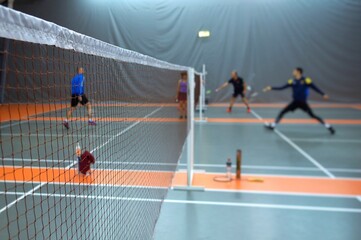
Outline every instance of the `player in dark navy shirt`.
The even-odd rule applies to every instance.
[[[72,115],[72,113],[76,108],[79,103],[82,105],[87,107],[88,117],[89,117],[88,124],[91,125],[96,125],[96,122],[91,119],[92,114],[91,105],[86,96],[84,90],[84,81],[85,79],[84,74],[84,70],[82,67],[78,67],[77,70],[77,75],[74,76],[72,80],[71,87],[72,94],[71,99],[71,108],[68,110],[66,118],[63,123],[64,126],[68,129],[69,129],[69,122],[68,122]]]
[[[287,83],[283,86],[279,87],[274,87],[268,86],[262,91],[266,92],[272,90],[281,90],[289,88],[292,88],[293,92],[293,101],[281,111],[275,120],[275,122],[271,124],[267,124],[266,127],[270,129],[274,129],[276,125],[280,122],[284,115],[289,112],[292,111],[292,112],[299,108],[306,112],[311,118],[315,119],[325,126],[332,134],[336,133],[332,126],[326,123],[323,119],[318,116],[314,114],[307,102],[308,95],[309,97],[310,88],[318,93],[324,97],[322,98],[328,99],[328,96],[321,90],[312,82],[311,78],[303,76],[303,68],[296,68],[293,72],[294,79],[289,79]]]
[[[246,84],[243,79],[244,78],[239,77],[236,71],[232,71],[231,75],[231,79],[227,82],[226,82],[221,86],[217,89],[215,91],[217,92],[226,87],[230,84],[232,84],[234,89],[234,92],[232,96],[230,101],[230,105],[228,109],[227,108],[227,112],[232,112],[232,108],[238,96],[241,96],[243,103],[246,105],[248,113],[252,112],[251,111],[247,98],[245,97],[246,89]]]

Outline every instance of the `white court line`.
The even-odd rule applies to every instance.
[[[334,168],[328,168],[329,171],[336,172],[341,172],[356,173],[361,173],[361,169],[350,169]]]
[[[310,167],[292,167],[274,166],[260,166],[246,165],[242,165],[242,168],[249,169],[259,169],[264,170],[262,169],[273,170],[288,170],[305,171],[319,171],[319,169]],[[202,167],[219,168],[225,168],[225,164],[194,164],[194,166]],[[187,164],[183,164],[181,165],[185,165]],[[361,170],[360,171],[361,173]]]
[[[287,178],[303,178],[322,179],[331,179],[327,176],[309,175],[295,175],[283,174],[285,175],[280,174],[276,174],[258,173],[244,173],[243,176],[248,176],[267,177]],[[351,180],[360,181],[361,179],[361,178],[353,177],[338,177],[337,180]],[[201,173],[208,175],[220,175],[225,174],[225,171],[221,172],[207,172],[203,170]],[[178,171],[178,172],[182,173],[182,171]]]
[[[83,195],[46,193],[32,193],[33,196],[47,197],[74,198],[90,199],[105,200],[128,201],[151,202],[162,202],[176,204],[189,204],[200,205],[221,206],[244,207],[259,208],[276,209],[293,210],[312,211],[335,212],[361,213],[361,209],[353,208],[322,207],[316,206],[289,205],[277,204],[265,204],[249,203],[227,202],[201,201],[190,200],[186,200],[164,199],[166,200],[158,199],[136,198],[105,196]],[[0,194],[19,195],[25,193],[13,192],[0,192]]]
[[[242,168],[247,169],[271,170],[297,171],[320,171],[320,169],[313,167],[294,167],[272,166],[262,166],[246,165],[242,165]],[[124,162],[102,161],[97,161],[96,164],[122,165],[143,165],[166,166],[188,166],[184,163],[170,163],[148,162]],[[67,162],[73,162],[73,160],[65,159],[66,160],[60,159],[39,159],[17,158],[1,158],[1,160],[6,161],[32,162],[50,162],[54,163]],[[334,172],[358,173],[361,173],[361,169],[357,169],[335,168],[328,168],[329,171]],[[225,164],[194,164],[195,167],[224,168],[225,168]]]
[[[42,183],[41,183],[22,195],[1,209],[0,210],[0,214],[14,205],[19,202],[23,199],[29,195],[33,194],[36,191],[42,187],[46,184],[48,183],[44,182]],[[74,162],[65,167],[65,169],[69,169],[77,163],[77,161],[74,161]]]
[[[48,185],[61,185],[64,187],[69,186],[73,187],[74,186],[85,186],[94,188],[99,187],[104,187],[123,188],[139,188],[164,190],[169,189],[169,187],[153,186],[149,186],[129,185],[122,185],[102,184],[98,184],[80,183],[68,182],[65,184],[62,182],[47,182]],[[21,183],[19,182],[21,181],[11,180],[0,180],[0,182],[11,183]],[[24,182],[20,182],[22,183],[28,184],[37,183],[43,183],[39,181],[35,181],[29,182],[24,181]]]
[[[287,174],[287,175],[276,174],[258,173],[242,173],[243,176],[249,176],[266,177],[270,177],[287,178],[291,178],[289,177],[296,178],[305,178],[322,179],[329,179],[329,177],[328,176],[324,176],[302,175],[291,175]],[[225,174],[225,171],[221,172],[202,172],[203,174],[210,175],[220,175]],[[360,178],[337,178],[340,179],[346,179],[361,180]],[[177,171],[181,173],[183,171]],[[19,167],[22,168],[24,167]],[[236,174],[231,174],[234,175]]]
[[[254,111],[252,109],[251,112],[255,117],[261,121],[263,121],[263,118]]]
[[[355,197],[354,195],[334,194],[328,194],[308,193],[288,192],[267,191],[249,190],[240,190],[222,189],[205,189],[205,192],[218,192],[233,193],[237,193],[256,194],[275,195],[290,196],[309,197],[320,197],[339,198],[347,198],[354,199]]]
[[[140,120],[136,122],[129,126],[119,133],[110,138],[110,139],[101,145],[92,150],[91,153],[96,151],[102,148],[110,142],[114,140],[116,138],[122,135],[137,125],[143,121]],[[161,106],[150,113],[148,114],[144,117],[141,119],[145,119],[149,117],[157,112],[163,108],[163,106]]]
[[[273,204],[267,204],[249,203],[245,203],[223,202],[204,201],[184,200],[179,200],[168,199],[164,200],[165,203],[186,204],[204,205],[219,206],[245,207],[256,208],[280,209],[289,210],[315,211],[332,212],[344,212],[357,213],[361,213],[361,209],[355,208],[343,208],[331,207],[309,206],[295,205]]]
[[[193,169],[193,173],[202,173],[207,174],[207,172],[205,170],[201,169]],[[180,169],[177,171],[175,172],[181,173],[185,173],[189,170],[185,169]],[[219,174],[218,172],[217,174]]]
[[[291,138],[292,141],[303,142],[312,142],[329,143],[361,143],[361,140],[347,139],[325,139],[309,138],[311,139],[303,138]]]
[[[274,132],[278,135],[293,147],[307,159],[322,171],[329,177],[334,179],[335,177],[333,174],[324,167],[317,161],[313,158],[307,153],[297,145],[293,142],[287,137],[279,131],[276,129],[274,129]]]
[[[275,170],[296,171],[320,171],[320,169],[313,167],[293,167],[273,166],[260,166],[246,165],[242,165],[242,168],[249,169],[271,170]],[[355,169],[335,168],[328,168],[329,171],[340,172],[359,173],[361,173],[361,169]],[[194,166],[202,167],[221,168],[225,168],[225,164],[194,164]],[[187,165],[185,164],[180,164],[183,165]]]
[[[333,179],[336,177],[318,162],[302,149],[287,137],[278,130],[276,129],[272,130],[290,145],[294,148],[302,155],[313,164],[317,167],[328,176]],[[252,114],[258,119],[262,121],[263,121],[263,119],[262,117],[252,110]]]
[[[32,189],[22,195],[16,199],[12,202],[8,204],[3,208],[0,210],[0,214],[4,211],[8,209],[23,199],[27,196],[34,193],[37,190],[46,184],[45,182],[38,185]],[[116,138],[120,136],[131,129],[132,128],[137,125],[142,121],[140,120],[136,122],[129,126],[125,129],[116,135],[112,137],[107,141],[100,146],[90,151],[90,153],[92,153],[100,149]],[[163,108],[163,106],[161,106],[153,111],[149,114],[142,118],[143,119],[145,119],[159,111],[159,110]],[[75,165],[77,163],[76,159],[74,162],[65,167],[65,169],[69,169]]]
[[[16,126],[26,122],[27,121],[19,121],[15,123],[11,123],[13,122],[3,125],[0,126],[0,129],[6,128],[12,126]]]
[[[321,169],[310,167],[292,167],[272,166],[260,166],[246,165],[242,165],[242,168],[249,169],[269,170],[276,170],[295,171],[315,171],[319,172],[320,170]],[[361,173],[361,169],[354,169],[336,168],[330,168],[327,170],[335,172]],[[194,164],[194,166],[201,167],[221,168],[225,168],[225,164]],[[180,164],[183,165],[187,165],[185,164]]]
[[[283,139],[297,150],[305,157],[316,166],[321,170],[328,176],[333,179],[337,178],[336,177],[319,163],[317,161],[304,151],[297,145],[288,138],[286,136],[276,129],[273,130]],[[257,118],[262,121],[263,119],[263,118],[252,110],[252,114]],[[361,198],[359,197],[357,197],[355,198],[361,202]]]
[[[21,196],[15,199],[15,200],[8,204],[4,207],[1,209],[0,210],[0,214],[14,205],[29,195],[33,194],[36,191],[46,184],[47,183],[42,183],[38,185],[27,192],[21,193]]]
[[[31,194],[34,196],[53,197],[58,197],[62,198],[66,197],[71,198],[93,199],[104,200],[115,200],[132,201],[151,202],[160,202],[164,201],[161,199],[157,199],[137,198],[117,197],[110,196],[86,195],[65,194],[49,193],[48,193],[35,193]],[[0,194],[16,195],[20,195],[25,193],[19,192],[0,192]]]

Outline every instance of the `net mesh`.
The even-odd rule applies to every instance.
[[[0,154],[1,158],[0,177],[0,239],[151,239],[163,200],[171,183],[187,134],[187,121],[178,119],[178,111],[174,99],[178,80],[182,69],[155,66],[155,64],[129,62],[74,50],[43,44],[6,38],[0,38],[1,80]],[[79,102],[70,119],[66,117],[72,101],[72,79],[76,74],[79,67],[85,68],[84,79],[85,96],[90,102],[84,106]],[[90,175],[85,176],[77,172],[81,163],[91,167]],[[78,160],[75,149],[79,143],[82,152],[89,151],[89,156],[84,155]],[[62,124],[68,119],[69,130]],[[95,159],[95,164],[90,164],[92,155]]]

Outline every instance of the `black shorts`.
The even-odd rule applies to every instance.
[[[292,111],[292,112],[299,108],[300,109],[301,109],[306,112],[310,111],[311,109],[307,103],[308,102],[300,101],[292,101],[285,109],[288,111]]]
[[[239,92],[234,92],[232,96],[233,98],[237,98],[237,96],[241,96],[241,98],[244,98],[245,97],[243,92],[237,91]]]
[[[83,101],[79,101],[78,96],[74,95],[72,95],[71,102],[71,107],[76,107],[78,104],[79,103],[82,105],[86,105],[89,101],[84,93],[82,96],[81,94],[82,100]]]

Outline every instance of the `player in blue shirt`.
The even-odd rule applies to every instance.
[[[329,130],[331,134],[334,134],[335,132],[334,128],[330,125],[326,123],[323,119],[318,116],[314,114],[307,102],[307,99],[309,95],[309,90],[310,88],[322,95],[324,99],[328,99],[328,96],[321,90],[312,82],[311,78],[303,76],[303,68],[296,68],[293,72],[294,79],[288,80],[288,83],[283,86],[279,87],[274,87],[268,86],[262,91],[266,92],[272,90],[282,90],[288,88],[292,88],[293,92],[293,101],[281,111],[275,120],[275,122],[270,124],[266,124],[266,127],[270,129],[274,129],[281,120],[285,114],[291,111],[294,111],[299,108],[306,112],[311,118],[315,119],[325,126]]]
[[[76,108],[79,103],[82,105],[87,107],[88,117],[89,117],[88,124],[91,125],[96,125],[96,122],[91,119],[92,113],[91,105],[86,96],[84,92],[84,83],[85,79],[84,74],[84,68],[78,66],[77,71],[77,75],[74,76],[72,80],[72,85],[71,92],[72,90],[71,103],[71,107],[68,111],[66,117],[66,118],[63,123],[64,126],[68,129],[69,129],[69,120],[71,117],[73,112]]]

